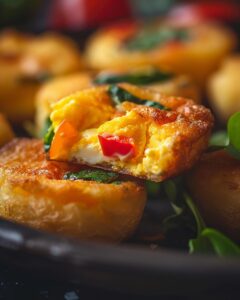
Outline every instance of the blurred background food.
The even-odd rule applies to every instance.
[[[221,123],[225,124],[230,116],[236,112],[240,110],[240,86],[239,82],[240,74],[240,55],[234,55],[226,58],[222,63],[219,69],[213,74],[209,80],[208,89],[208,93],[210,104],[216,115],[216,116]]]

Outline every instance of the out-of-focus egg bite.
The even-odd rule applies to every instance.
[[[14,134],[9,124],[3,115],[0,112],[0,147],[1,147],[12,139],[14,138]]]
[[[93,180],[81,179],[71,180],[67,179],[66,174],[79,174],[79,172],[85,172],[87,168],[66,163],[47,161],[43,148],[42,141],[38,140],[22,139],[15,139],[0,150],[0,216],[4,218],[36,228],[84,239],[111,241],[120,241],[129,237],[134,231],[139,222],[142,215],[146,200],[146,194],[144,186],[139,182],[108,172],[103,172],[111,175],[112,181],[108,178],[107,183],[98,182]],[[90,172],[95,172],[92,168]]]
[[[240,55],[238,56],[233,56],[228,58],[224,61],[222,66],[220,70],[215,73],[211,78],[208,87],[209,101],[219,120],[223,123],[225,123],[231,115],[240,110],[240,86],[239,82],[240,74]]]
[[[207,225],[217,228],[235,240],[240,241],[240,202],[239,198],[240,192],[240,161],[232,157],[225,151],[222,150],[215,152],[204,154],[199,162],[190,173],[188,177],[188,185],[189,191]]]
[[[51,105],[62,98],[67,96],[70,94],[95,85],[124,82],[127,82],[151,87],[167,95],[171,95],[180,96],[192,99],[198,103],[200,98],[197,86],[186,76],[178,76],[165,71],[150,67],[143,67],[139,68],[135,68],[131,71],[125,72],[117,70],[111,70],[103,71],[97,74],[84,72],[71,74],[52,79],[43,85],[37,94],[36,99],[36,126],[39,137],[43,131],[45,122],[51,112]]]
[[[30,36],[12,31],[4,31],[0,36],[0,109],[12,122],[21,122],[24,120],[32,118],[34,114],[34,101],[36,93],[43,82],[51,77],[61,75],[78,70],[82,67],[81,57],[75,45],[66,38],[56,35],[45,34],[38,37]]]
[[[190,100],[178,97],[170,97],[162,96],[158,91],[123,83],[117,85],[105,86],[84,90],[65,98],[54,104],[51,116],[52,125],[46,137],[53,136],[49,153],[50,159],[57,160],[71,161],[95,166],[155,181],[161,181],[177,174],[191,167],[199,157],[202,151],[207,147],[208,139],[213,123],[213,117],[208,109]]]
[[[189,27],[179,27],[162,22],[158,22],[144,25],[134,22],[128,22],[110,26],[110,27],[101,30],[92,36],[89,41],[86,52],[86,59],[89,65],[93,68],[100,69],[115,67],[128,69],[136,66],[149,64],[161,67],[166,67],[180,74],[188,74],[197,81],[201,85],[206,82],[207,76],[214,71],[221,61],[233,48],[235,44],[235,37],[227,29],[217,25],[209,24],[200,24]]]

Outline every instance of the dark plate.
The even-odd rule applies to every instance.
[[[55,235],[45,233],[0,219],[0,257],[1,263],[6,263],[10,266],[18,267],[30,273],[67,282],[95,287],[141,294],[187,294],[195,292],[199,295],[204,293],[226,293],[240,290],[239,284],[240,268],[240,261],[232,259],[221,259],[205,256],[192,256],[179,252],[168,250],[151,250],[145,246],[114,245],[97,243],[81,242]]]

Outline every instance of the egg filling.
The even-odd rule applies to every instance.
[[[49,153],[50,159],[71,161],[94,166],[153,180],[160,181],[170,173],[174,173],[182,156],[177,152],[182,143],[187,137],[196,126],[195,121],[191,124],[187,116],[188,112],[183,109],[187,102],[197,109],[197,105],[188,100],[162,97],[158,92],[136,87],[128,84],[120,84],[120,91],[115,86],[114,91],[121,92],[112,96],[109,92],[114,88],[106,86],[89,89],[72,95],[54,104],[51,119],[55,134],[52,141]],[[189,125],[193,126],[189,132]],[[189,147],[185,154],[190,151]],[[187,156],[183,159],[188,160]]]

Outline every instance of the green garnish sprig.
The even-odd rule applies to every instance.
[[[163,72],[157,69],[153,68],[150,69],[145,71],[132,72],[119,74],[109,73],[101,73],[93,80],[94,84],[115,84],[123,82],[125,82],[136,85],[147,85],[153,83],[160,82],[164,82],[171,79],[173,76],[173,74],[165,72]]]
[[[45,122],[42,134],[44,138],[44,148],[45,152],[48,152],[50,149],[53,138],[55,133],[54,134],[54,129],[51,121],[49,117],[48,117]]]
[[[237,112],[230,117],[228,121],[227,127],[227,131],[221,131],[216,133],[211,137],[210,144],[208,151],[214,151],[218,150],[225,149],[229,154],[237,159],[240,159],[240,112]]]
[[[129,51],[149,51],[157,47],[162,46],[172,41],[176,41],[183,42],[189,40],[190,36],[188,29],[176,28],[164,27],[160,26],[162,27],[146,27],[142,30],[140,31],[132,37],[124,42],[124,47]]]
[[[141,99],[135,96],[124,89],[117,85],[110,85],[108,89],[108,93],[116,106],[126,101],[136,103],[134,104],[149,106],[147,107],[152,107],[157,108],[161,110],[171,110],[160,103],[149,100]]]
[[[240,247],[229,238],[221,232],[213,228],[207,227],[192,198],[189,196],[184,187],[183,178],[178,178],[174,180],[169,180],[162,183],[162,188],[165,192],[168,201],[170,202],[175,214],[165,219],[165,233],[167,234],[169,230],[183,226],[188,227],[194,237],[189,238],[188,244],[190,254],[213,254],[221,257],[230,256],[228,257],[240,256]]]
[[[82,170],[78,172],[68,172],[64,175],[63,179],[70,180],[78,180],[95,181],[101,183],[114,183],[118,184],[121,182],[117,179],[119,178],[119,174],[102,170],[98,170],[86,169],[87,170]]]

